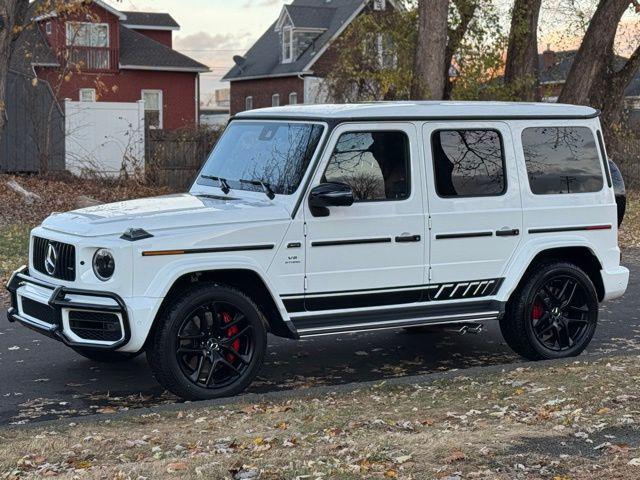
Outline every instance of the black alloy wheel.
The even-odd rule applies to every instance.
[[[538,360],[564,358],[576,356],[583,352],[591,341],[597,327],[599,308],[597,292],[591,279],[581,268],[574,264],[562,262],[550,262],[536,265],[529,275],[512,295],[507,305],[505,314],[500,321],[500,328],[506,343],[518,354],[530,360]]]
[[[586,291],[575,278],[565,275],[558,275],[547,280],[540,288],[530,308],[531,312],[530,316],[533,330],[535,337],[540,344],[552,351],[560,352],[568,350],[581,343],[588,333],[591,320],[589,309],[588,295]]]
[[[253,327],[248,321],[247,317],[234,305],[222,302],[213,302],[197,308],[186,317],[179,330],[176,343],[176,357],[182,371],[189,380],[199,387],[215,389],[228,386],[244,375],[252,360],[255,350],[255,343],[253,335]]]
[[[232,396],[242,392],[248,387],[259,371],[263,363],[267,345],[267,321],[258,306],[243,292],[232,287],[214,283],[202,283],[194,286],[179,297],[161,313],[157,320],[156,328],[147,345],[147,358],[156,379],[168,390],[186,400],[204,400]]]

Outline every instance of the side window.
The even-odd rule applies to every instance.
[[[410,152],[408,136],[404,132],[394,131],[374,131],[345,133],[338,140],[324,176],[323,181],[328,182],[341,182],[350,185],[354,191],[355,197],[357,202],[391,200],[402,200],[408,198],[410,194]]]
[[[506,192],[504,153],[500,133],[494,130],[441,130],[433,133],[432,138],[433,157],[437,192],[440,197],[498,196]]]
[[[524,129],[522,136],[522,142],[530,186],[533,193],[538,195],[553,194],[583,193],[600,191],[604,185],[601,163],[598,153],[596,140],[592,131],[587,127],[540,127]]]

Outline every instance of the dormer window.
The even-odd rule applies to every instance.
[[[283,28],[282,32],[282,46],[283,52],[282,57],[283,59],[283,63],[291,63],[293,60],[293,47],[294,49],[293,40],[293,28],[289,26]]]

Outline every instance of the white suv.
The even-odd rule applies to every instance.
[[[482,103],[384,103],[356,105],[296,106],[244,112],[233,119],[188,194],[117,203],[52,216],[32,232],[29,267],[16,271],[8,287],[13,297],[8,319],[58,339],[88,358],[104,361],[123,360],[144,351],[160,384],[186,399],[205,399],[236,394],[248,386],[261,367],[267,346],[267,333],[294,339],[367,330],[499,321],[505,340],[516,352],[532,360],[580,355],[595,333],[600,302],[620,297],[627,288],[629,271],[620,265],[616,203],[597,111],[590,108],[562,105]]]

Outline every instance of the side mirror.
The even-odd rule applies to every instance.
[[[328,207],[347,207],[352,206],[355,200],[352,188],[345,183],[324,183],[312,189],[309,198],[309,206],[314,216],[329,216],[329,212]]]

